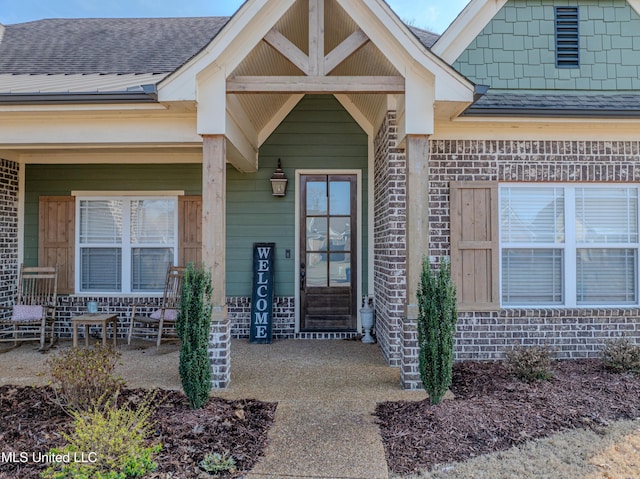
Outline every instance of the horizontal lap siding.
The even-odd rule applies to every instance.
[[[184,190],[187,195],[201,193],[201,164],[159,165],[136,165],[126,164],[110,165],[26,165],[25,230],[24,263],[33,266],[38,265],[39,196],[69,196],[72,191],[137,191]]]
[[[252,243],[257,242],[276,242],[275,281],[275,296],[280,297],[289,297],[294,295],[295,243],[295,171],[299,169],[362,169],[361,183],[363,198],[363,275],[362,282],[364,295],[367,291],[367,190],[366,192],[368,156],[366,135],[334,97],[321,95],[304,97],[261,147],[259,154],[259,171],[255,173],[241,173],[229,166],[227,170],[227,280],[226,291],[228,296],[239,297],[251,296],[250,284],[252,276]],[[282,167],[289,181],[285,197],[272,197],[269,179],[277,166],[279,158],[282,162]],[[290,258],[284,257],[287,249],[292,253]]]

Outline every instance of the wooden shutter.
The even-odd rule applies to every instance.
[[[40,196],[39,201],[38,266],[58,266],[58,294],[74,294],[74,288],[75,232],[75,196]]]
[[[178,257],[179,265],[184,266],[191,262],[196,266],[200,266],[202,259],[202,196],[180,196],[178,203]]]
[[[451,260],[452,274],[457,286],[458,307],[460,311],[483,311],[499,309],[499,253],[498,190],[496,182],[452,182],[450,186],[451,218]]]

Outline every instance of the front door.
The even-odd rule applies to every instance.
[[[314,174],[300,176],[300,208],[301,214],[300,231],[300,327],[301,331],[355,331],[357,324],[357,203],[357,176],[348,174],[334,174],[322,175]]]

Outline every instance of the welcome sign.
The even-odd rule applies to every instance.
[[[271,343],[272,339],[273,305],[274,283],[274,269],[275,243],[254,243],[253,248],[253,276],[251,310],[250,342],[260,344]]]

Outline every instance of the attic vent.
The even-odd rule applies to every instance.
[[[555,35],[556,57],[556,66],[559,68],[578,68],[580,65],[579,50],[579,16],[578,7],[555,7]]]

